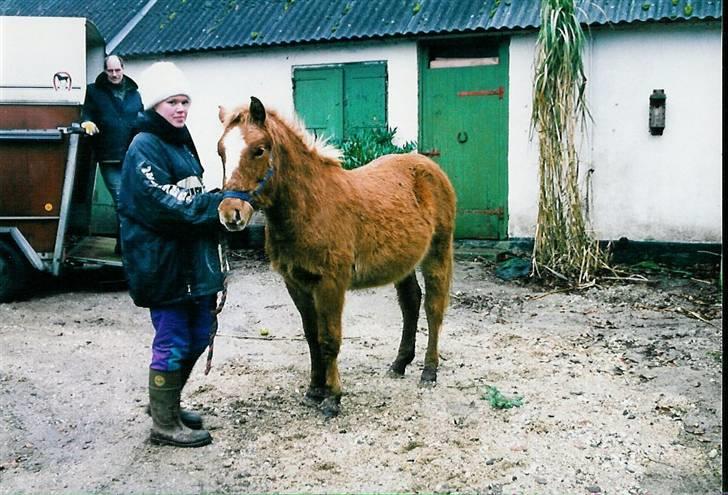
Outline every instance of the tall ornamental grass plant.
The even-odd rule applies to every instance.
[[[607,257],[591,234],[587,211],[582,201],[579,189],[579,160],[576,149],[577,130],[590,118],[585,98],[586,83],[582,55],[585,44],[585,36],[577,18],[574,0],[542,0],[541,13],[541,26],[536,46],[532,123],[539,137],[539,204],[532,263],[532,275],[540,277],[551,276],[580,285],[593,282],[598,271],[606,266]]]

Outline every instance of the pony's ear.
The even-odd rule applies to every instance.
[[[264,107],[262,103],[257,97],[251,96],[251,101],[249,109],[252,118],[254,123],[260,126],[264,124],[266,116],[266,112]]]
[[[218,107],[219,110],[218,117],[221,123],[224,123],[225,121],[226,116],[228,112],[226,108],[224,106],[220,105]]]
[[[218,117],[221,123],[225,126],[233,125],[240,120],[240,109],[229,110],[221,105],[217,107],[219,110]]]

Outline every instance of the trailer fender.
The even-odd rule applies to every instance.
[[[0,303],[7,302],[25,297],[31,284],[32,275],[34,271],[27,260],[14,243],[11,236],[2,236],[0,239]]]
[[[47,268],[43,261],[17,227],[4,227],[0,226],[0,240],[15,246],[22,255],[24,255],[30,265],[34,268],[40,271],[46,271]]]

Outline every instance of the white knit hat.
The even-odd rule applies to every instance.
[[[157,62],[152,65],[143,72],[140,78],[139,90],[146,111],[160,102],[171,96],[180,95],[185,95],[191,98],[190,84],[187,78],[177,66],[171,62]]]

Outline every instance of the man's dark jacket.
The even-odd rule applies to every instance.
[[[217,208],[222,198],[222,192],[204,192],[201,180],[203,171],[190,137],[187,142],[176,139],[183,132],[188,136],[187,129],[174,129],[152,110],[145,112],[140,122],[141,131],[134,138],[124,160],[119,200],[120,232],[124,265],[128,279],[130,294],[136,305],[144,307],[156,307],[188,301],[193,298],[214,294],[222,290],[223,284],[218,247],[220,227]],[[155,119],[156,130],[161,128],[163,132],[149,132],[149,118]]]
[[[112,91],[113,84],[108,81],[106,73],[102,72],[96,79],[94,83],[88,84],[82,114],[82,121],[93,121],[101,132],[93,136],[92,141],[97,161],[122,161],[127,148],[133,136],[134,125],[139,113],[143,111],[143,106],[137,85],[132,79],[125,75],[122,82],[125,86],[126,90],[123,100],[115,96]]]

